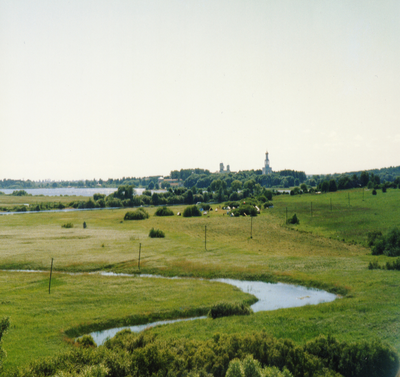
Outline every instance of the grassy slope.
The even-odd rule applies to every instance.
[[[379,193],[375,198],[367,191],[363,202],[361,192],[350,191],[350,208],[348,204],[348,191],[325,195],[281,196],[274,199],[275,208],[267,211],[253,220],[253,239],[250,239],[250,218],[229,218],[220,211],[207,217],[186,219],[181,217],[153,218],[143,221],[121,222],[126,210],[118,210],[53,214],[35,214],[0,217],[0,268],[25,268],[48,269],[53,256],[57,270],[84,271],[103,269],[121,272],[137,272],[137,258],[139,242],[142,246],[142,272],[205,277],[226,276],[301,283],[306,285],[324,287],[332,291],[347,293],[346,298],[327,304],[259,313],[251,317],[230,318],[176,324],[152,330],[167,338],[177,336],[199,338],[206,338],[216,332],[240,332],[264,329],[280,337],[289,337],[300,342],[310,339],[321,333],[334,335],[343,340],[354,340],[378,338],[386,340],[400,351],[399,330],[400,308],[399,271],[367,270],[367,262],[374,259],[369,250],[352,241],[364,243],[367,230],[375,229],[385,230],[399,223],[399,208],[400,190],[390,190],[385,194]],[[73,327],[82,322],[110,321],[133,313],[152,312],[180,307],[180,296],[172,298],[161,291],[165,281],[156,281],[140,310],[124,303],[115,311],[108,311],[108,299],[102,299],[101,293],[111,285],[107,279],[101,286],[92,275],[78,278],[56,277],[64,283],[54,287],[54,294],[60,294],[60,308],[51,315],[51,329],[46,337],[47,343],[37,340],[41,344],[31,357],[67,347],[62,341],[62,330],[67,330],[62,319],[65,311],[71,312],[69,326]],[[22,303],[26,296],[33,298],[25,310],[25,321],[19,312],[0,304],[0,315],[10,315],[16,327],[5,338],[5,348],[9,350],[10,363],[19,364],[13,355],[20,354],[17,347],[23,337],[17,329],[25,325],[31,338],[43,339],[39,317],[32,314],[43,305],[36,302],[46,289],[46,274],[40,288],[19,296]],[[94,305],[87,309],[84,320],[82,313],[86,307],[85,299],[91,295],[96,296],[103,307],[100,321]],[[300,220],[300,226],[289,228],[282,226],[287,206],[289,215],[296,212]],[[68,291],[81,298],[82,307],[77,310],[69,302],[62,302]],[[150,227],[159,228],[166,232],[166,239],[151,239],[147,237]],[[17,274],[21,293],[26,284],[24,275]],[[61,228],[61,223],[72,222],[77,226],[72,229]],[[204,228],[207,224],[207,251],[204,250]],[[190,291],[192,305],[196,306],[195,291]],[[166,299],[162,307],[156,305],[160,296]],[[92,286],[89,296],[81,286]],[[202,305],[209,305],[213,297],[204,300]],[[310,216],[310,201],[313,201],[313,217]],[[5,273],[3,280],[10,282],[9,273]],[[232,300],[243,300],[242,296],[234,297],[229,293]],[[89,229],[82,229],[83,220],[87,222]],[[72,281],[86,281],[73,286]],[[8,292],[8,284],[4,283],[4,292]],[[174,211],[182,211],[182,207],[174,207]],[[380,261],[388,260],[381,256]],[[149,209],[151,215],[155,209]]]

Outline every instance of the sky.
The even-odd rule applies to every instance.
[[[400,2],[396,0],[278,0],[105,0],[0,0],[0,179],[62,180],[137,177],[169,174],[171,170],[201,168],[217,171],[221,162],[235,171],[263,168],[266,150],[273,170],[293,169],[312,174],[340,173],[400,165]]]

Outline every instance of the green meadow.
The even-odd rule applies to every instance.
[[[400,190],[391,189],[372,197],[371,191],[351,190],[325,194],[281,195],[273,198],[274,208],[266,209],[257,217],[228,217],[219,204],[206,216],[191,218],[154,216],[155,208],[148,208],[150,219],[138,221],[123,221],[127,209],[57,213],[32,213],[0,216],[0,270],[32,269],[45,272],[0,271],[0,317],[10,316],[12,326],[2,341],[8,355],[5,364],[6,369],[24,365],[37,358],[53,355],[74,346],[72,338],[90,331],[159,319],[186,317],[206,313],[213,304],[222,300],[234,303],[253,302],[253,297],[233,287],[205,280],[140,278],[139,273],[171,276],[213,278],[218,277],[293,283],[324,289],[341,296],[331,303],[259,313],[243,317],[229,317],[178,323],[149,330],[165,341],[173,338],[210,339],[215,333],[240,334],[263,330],[279,338],[289,338],[301,344],[322,334],[335,336],[339,340],[352,341],[381,339],[400,351],[400,271],[368,270],[368,262],[376,260],[382,263],[391,259],[385,256],[372,256],[366,245],[367,233],[372,230],[388,231],[392,226],[400,226]],[[147,235],[152,227],[165,231],[166,238],[151,238]],[[285,218],[297,213],[300,225],[285,226]],[[96,271],[137,274],[133,276],[101,276]],[[52,257],[54,262],[52,285],[49,295],[49,273]],[[23,203],[36,203],[38,197],[23,197]],[[184,206],[171,207],[175,214],[184,210]],[[74,228],[62,228],[65,223],[72,223]],[[139,247],[141,251],[140,270],[138,261]],[[205,245],[205,226],[207,230],[207,241]]]

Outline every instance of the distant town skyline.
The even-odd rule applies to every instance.
[[[131,176],[168,175],[170,171],[196,167],[216,171],[221,161],[227,161],[234,171],[263,168],[264,152],[268,149],[274,171],[286,169],[304,171],[308,174],[327,174],[374,169],[400,165],[400,69],[400,2],[393,0],[382,2],[355,0],[351,2],[340,0],[332,2],[316,0],[248,1],[231,0],[201,1],[123,0],[116,2],[101,0],[18,1],[0,0],[0,136],[0,178],[72,180]]]

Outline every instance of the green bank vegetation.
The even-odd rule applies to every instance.
[[[68,339],[86,332],[127,322],[134,324],[154,318],[174,318],[199,312],[207,313],[213,304],[228,298],[232,304],[250,303],[251,298],[232,287],[219,285],[220,293],[209,291],[215,283],[198,280],[151,280],[151,287],[142,288],[147,280],[138,278],[106,277],[95,275],[61,275],[56,271],[85,272],[100,270],[138,274],[138,250],[141,243],[141,272],[162,275],[212,278],[222,277],[292,283],[321,288],[340,294],[344,297],[326,304],[258,313],[248,316],[237,316],[178,323],[148,330],[158,341],[169,343],[182,339],[207,343],[216,334],[250,334],[261,330],[278,339],[289,338],[294,344],[302,347],[320,335],[332,335],[341,343],[384,341],[400,352],[400,274],[395,270],[367,268],[370,262],[384,264],[394,259],[386,255],[372,255],[368,242],[368,233],[377,230],[386,235],[394,226],[400,227],[399,190],[389,188],[386,193],[379,192],[374,196],[359,189],[319,194],[279,195],[272,198],[273,205],[263,209],[257,217],[229,217],[219,204],[205,216],[190,218],[179,216],[155,217],[156,208],[148,208],[149,218],[145,221],[122,221],[127,209],[84,212],[23,214],[0,217],[0,268],[49,270],[51,258],[54,258],[55,273],[50,296],[48,292],[48,273],[1,272],[1,292],[0,317],[10,316],[11,327],[3,339],[3,347],[9,352],[5,364],[8,371],[13,366],[21,366],[41,356],[47,356],[73,348]],[[152,226],[168,234],[168,238],[150,238],[147,234]],[[286,220],[294,215],[301,221],[296,225],[286,225]],[[171,288],[172,282],[191,286]],[[185,206],[176,206],[175,212],[183,212]],[[66,223],[75,224],[73,228],[61,228]],[[207,227],[207,248],[205,248],[205,227]],[[88,223],[88,228],[82,229],[82,222]]]

